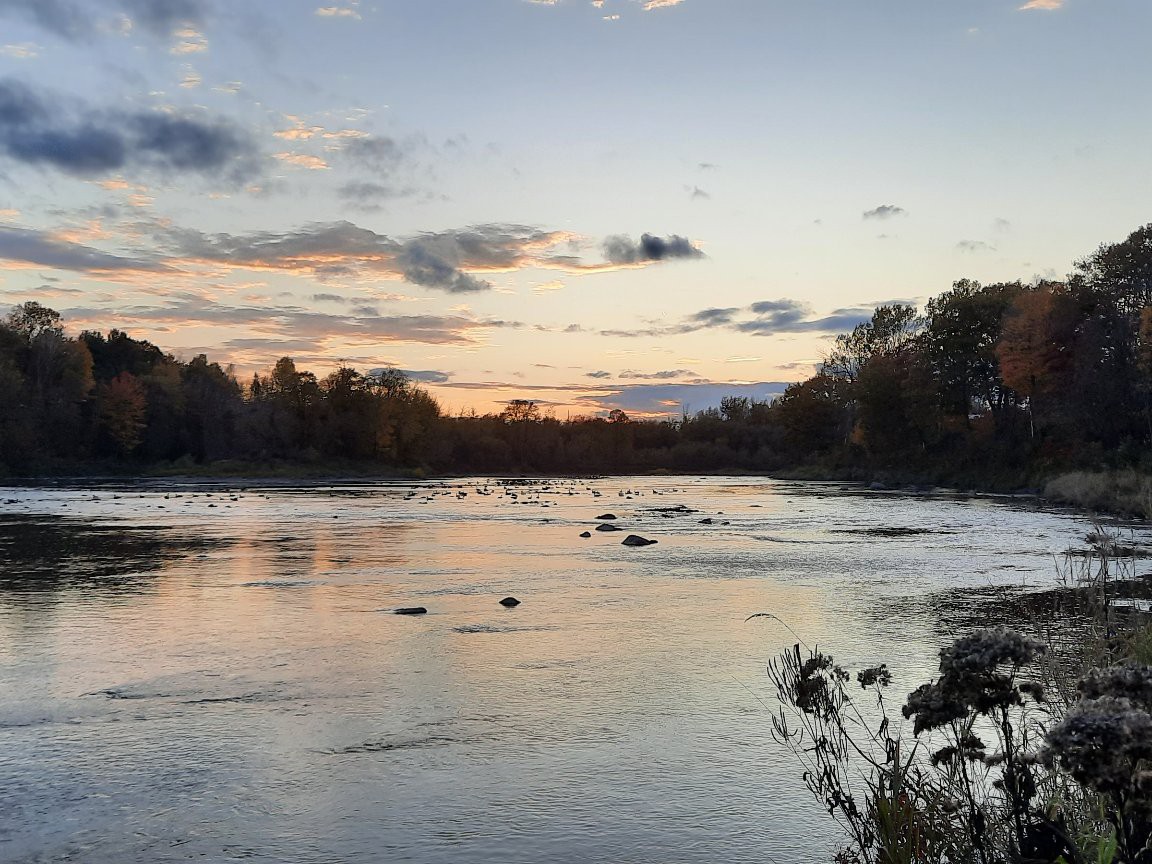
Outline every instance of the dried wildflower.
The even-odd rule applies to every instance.
[[[864,669],[857,673],[857,680],[860,684],[862,688],[866,688],[877,685],[883,687],[887,686],[891,683],[892,679],[891,673],[885,663],[881,665]]]
[[[1092,669],[1080,683],[1079,687],[1083,699],[1093,700],[1108,696],[1127,699],[1147,710],[1152,710],[1152,667],[1132,662],[1103,669]]]
[[[991,673],[999,667],[1008,664],[1019,667],[1032,661],[1047,649],[1044,644],[1003,627],[980,630],[959,639],[950,647],[941,652],[940,670],[944,675],[961,676],[981,675]]]
[[[901,710],[904,718],[910,718],[915,714],[914,734],[918,735],[924,730],[942,727],[967,715],[967,706],[939,683],[928,683],[920,686],[907,697],[906,703]]]
[[[1021,704],[1020,691],[1014,680],[1015,670],[1034,659],[1045,650],[1045,645],[1001,627],[981,630],[960,639],[941,652],[940,677],[935,683],[921,686],[909,696],[903,711],[905,717],[916,716],[914,734],[941,727],[967,716],[971,712],[987,714],[996,709]],[[1004,666],[1012,667],[1009,674],[1000,671]]]
[[[931,755],[931,764],[935,767],[941,764],[950,764],[955,757],[959,752],[957,747],[949,745],[938,750]]]
[[[843,668],[835,664],[833,657],[817,651],[811,653],[807,659],[802,659],[798,645],[785,655],[786,663],[780,670],[777,682],[782,698],[805,713],[827,719],[833,717],[839,709],[840,695],[839,686],[851,677]],[[770,674],[775,671],[769,667]]]
[[[1137,771],[1140,761],[1152,758],[1152,714],[1125,698],[1103,696],[1093,699],[1085,699],[1072,708],[1061,722],[1047,733],[1048,761],[1058,761],[1066,767],[1077,781],[1101,793],[1127,795],[1137,791]]]
[[[1045,700],[1045,692],[1043,686],[1037,682],[1026,681],[1019,684],[1018,689],[1021,693],[1030,696],[1036,703],[1043,703]]]

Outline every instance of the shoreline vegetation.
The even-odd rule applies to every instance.
[[[1148,594],[1147,579],[1139,579],[1119,537],[1098,527],[1087,538],[1091,548],[1085,556],[1066,555],[1062,590],[1031,598],[1039,606],[1009,629],[1002,625],[974,630],[940,651],[939,676],[909,692],[902,704],[892,701],[893,677],[885,664],[850,673],[821,651],[800,641],[772,661],[767,670],[780,706],[773,719],[774,738],[797,759],[806,787],[842,830],[843,844],[832,860],[841,864],[1150,864],[1152,855],[1152,623],[1128,595]],[[752,618],[781,620],[767,612]]]
[[[900,303],[876,307],[870,319],[836,337],[814,374],[769,402],[728,396],[717,407],[671,419],[631,418],[621,409],[561,420],[533,399],[511,399],[498,414],[448,413],[403,370],[338,368],[323,378],[298,367],[289,356],[246,381],[203,354],[186,361],[117,329],[68,335],[60,314],[31,300],[14,307],[0,325],[0,478],[113,477],[429,478],[474,475],[541,476],[739,474],[783,479],[856,481],[881,487],[940,487],[998,493],[1036,493],[1054,504],[1152,518],[1152,224],[1077,261],[1066,280],[984,284],[965,279],[928,301],[922,311]]]

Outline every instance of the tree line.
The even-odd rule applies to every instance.
[[[878,307],[868,321],[837,337],[814,375],[769,402],[729,396],[716,408],[670,420],[632,420],[619,408],[605,415],[558,420],[531,400],[513,400],[500,413],[447,415],[432,396],[395,368],[362,373],[344,366],[321,378],[283,357],[266,373],[245,381],[201,354],[186,362],[117,329],[68,336],[58,313],[31,300],[14,308],[0,324],[0,467],[10,475],[173,468],[347,467],[365,471],[596,473],[747,470],[819,477],[876,477],[1010,487],[1064,469],[1133,466],[1152,471],[1152,224],[1079,260],[1066,280],[983,284],[965,278],[929,301],[923,311],[902,303]]]

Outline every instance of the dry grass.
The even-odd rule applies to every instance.
[[[1152,476],[1130,469],[1103,472],[1074,472],[1057,476],[1046,484],[1043,495],[1051,501],[1104,512],[1130,514],[1152,519]]]

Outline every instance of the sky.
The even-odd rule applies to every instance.
[[[0,310],[32,299],[60,311],[70,332],[120,328],[186,360],[202,352],[247,377],[285,356],[322,375],[343,363],[363,371],[394,365],[424,384],[447,411],[498,411],[510,399],[534,399],[561,418],[622,409],[634,416],[678,415],[716,405],[723,394],[768,398],[811,374],[835,338],[888,302],[923,303],[962,277],[990,281],[1063,277],[1076,259],[1152,220],[1152,117],[1144,91],[1152,78],[1152,3],[1143,0],[207,0],[0,0]]]

